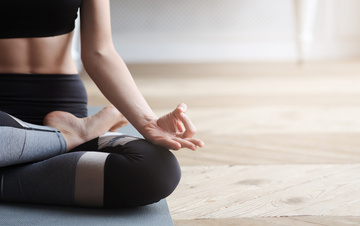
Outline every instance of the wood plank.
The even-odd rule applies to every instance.
[[[247,164],[294,164],[299,163],[308,164],[331,163],[329,164],[340,163],[360,163],[359,149],[360,145],[360,133],[316,133],[310,132],[308,133],[270,134],[244,134],[221,136],[214,136],[204,133],[197,135],[205,140],[206,145],[203,149],[193,152],[186,150],[175,152],[182,166],[204,165]]]
[[[360,225],[360,217],[334,217],[304,216],[298,217],[273,217],[251,218],[241,218],[219,219],[207,219],[185,220],[175,220],[174,222],[175,226],[201,226],[205,225],[210,226],[217,226],[221,225],[232,226],[246,225],[251,226],[290,226],[288,225],[297,226],[312,226],[345,225]]]
[[[360,191],[360,164],[331,165],[327,164],[314,165],[259,165],[237,166],[191,166],[183,167],[183,181],[175,192],[167,199],[173,218],[177,220],[188,219],[219,219],[261,217],[315,216],[360,216],[360,199],[358,195]]]

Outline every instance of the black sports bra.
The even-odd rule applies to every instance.
[[[81,4],[82,0],[0,0],[0,38],[13,38],[36,37],[49,37],[69,33],[74,29],[74,22],[77,17],[77,11]]]

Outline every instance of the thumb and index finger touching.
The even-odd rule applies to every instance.
[[[196,129],[190,118],[186,115],[187,105],[183,103],[178,105],[174,112],[176,116],[182,123],[184,128],[183,129],[183,138],[191,138],[195,135],[196,131]]]
[[[182,123],[184,127],[184,132],[183,130],[182,138],[187,140],[193,143],[197,146],[202,147],[204,144],[201,140],[193,138],[192,138],[195,134],[196,133],[196,129],[194,125],[190,119],[186,114],[187,109],[187,105],[183,103],[180,103],[174,111],[176,116],[177,116]]]

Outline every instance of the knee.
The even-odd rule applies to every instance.
[[[147,204],[156,202],[170,195],[176,188],[180,181],[181,177],[181,169],[179,164],[174,154],[165,148],[157,146],[147,143],[148,148],[147,149],[149,153],[148,154],[147,158],[149,158],[148,165],[144,170],[143,182],[149,195],[149,199]]]
[[[119,207],[138,206],[145,205],[157,202],[171,194],[177,186],[181,177],[181,170],[178,161],[172,152],[162,147],[156,146],[144,140],[139,140],[127,143],[124,147],[123,155],[113,154],[109,155],[106,165],[106,175],[112,175],[105,182],[105,192],[104,196],[105,206],[113,207],[115,206]],[[113,191],[111,197],[106,198],[106,193],[111,190]]]

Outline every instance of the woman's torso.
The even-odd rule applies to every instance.
[[[78,10],[81,5],[82,0],[55,0],[51,1],[41,0],[31,0],[27,1],[17,0],[3,0],[0,5],[0,89],[0,110],[5,111],[25,121],[37,124],[41,124],[44,117],[47,113],[57,110],[67,111],[79,117],[84,117],[88,114],[86,109],[87,99],[86,92],[78,74],[77,69],[72,57],[72,43],[74,24],[75,20],[78,16]]]
[[[0,39],[0,73],[12,73],[35,74],[77,74],[77,69],[72,57],[72,52],[71,52],[73,32],[66,34],[52,37],[30,38],[20,38]]]
[[[24,121],[36,124],[42,124],[43,119],[47,113],[58,110],[70,112],[78,117],[87,117],[87,97],[85,88],[79,76],[74,62],[72,58],[71,47],[72,33],[67,34],[53,37],[37,38],[0,39],[0,111],[4,111]]]

